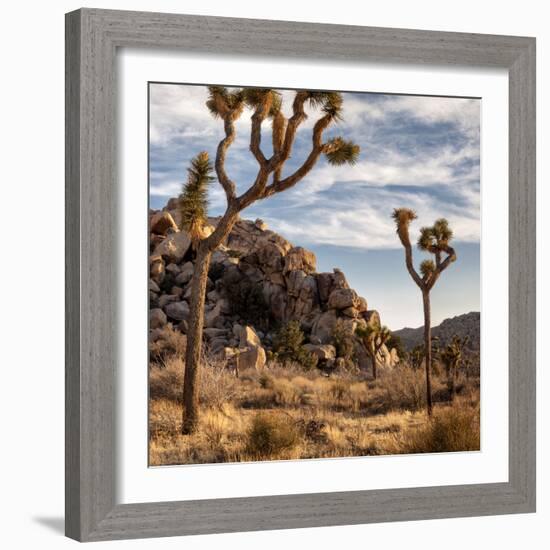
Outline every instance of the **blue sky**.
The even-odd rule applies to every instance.
[[[383,323],[394,329],[423,324],[421,295],[405,269],[403,252],[390,216],[394,207],[406,206],[415,209],[419,218],[411,227],[411,238],[415,240],[421,225],[428,225],[440,217],[447,217],[454,231],[458,260],[442,276],[432,292],[432,318],[435,325],[447,317],[479,309],[480,246],[480,100],[473,99],[429,97],[344,92],[344,119],[326,132],[326,138],[337,135],[352,139],[362,147],[359,161],[355,166],[332,167],[324,159],[294,188],[253,205],[243,212],[242,218],[260,218],[294,244],[307,247],[316,253],[319,271],[330,271],[337,266],[345,272],[352,287],[367,299],[370,308],[380,311]],[[207,90],[204,86],[173,84],[150,84],[150,200],[152,208],[161,208],[169,198],[179,194],[190,158],[205,149],[214,157],[217,144],[223,136],[223,125],[209,114],[205,106]],[[228,155],[226,169],[241,193],[254,181],[257,165],[249,151],[250,113],[246,111],[237,124],[237,137]],[[310,108],[307,121],[301,126],[292,156],[285,167],[286,174],[302,162],[310,148],[311,130],[318,113]],[[225,196],[216,181],[210,189],[210,215],[219,215],[225,210]],[[282,91],[285,115],[290,113],[292,91]],[[265,123],[264,134],[265,154],[270,154],[269,124]],[[416,264],[426,257],[415,249]]]

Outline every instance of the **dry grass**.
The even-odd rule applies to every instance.
[[[157,465],[376,455],[408,453],[465,451],[479,449],[479,379],[460,380],[458,397],[450,403],[444,377],[434,376],[433,383],[436,402],[433,419],[429,421],[425,412],[424,372],[403,368],[380,374],[377,380],[368,380],[364,375],[345,373],[339,376],[326,377],[314,370],[305,372],[297,367],[284,368],[273,363],[263,372],[241,371],[238,378],[221,363],[206,359],[201,372],[201,414],[199,428],[193,436],[180,435],[182,415],[181,393],[183,378],[183,362],[177,355],[172,355],[150,366],[150,464]]]

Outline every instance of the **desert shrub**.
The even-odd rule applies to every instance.
[[[276,415],[264,413],[259,413],[253,419],[247,435],[247,445],[246,449],[249,454],[259,457],[274,457],[285,451],[289,451],[299,443],[299,433],[293,422],[283,415]]]
[[[329,425],[325,427],[324,432],[326,436],[328,444],[333,450],[346,449],[349,447],[349,442],[344,431],[335,425]]]
[[[231,401],[235,396],[237,392],[237,381],[234,375],[230,371],[225,368],[225,362],[216,360],[206,355],[203,359],[203,368],[201,369],[200,402],[206,406],[221,409],[223,405]]]
[[[272,388],[273,386],[273,377],[272,377],[268,374],[266,372],[262,372],[259,377],[258,382],[261,388],[266,389]]]
[[[201,403],[208,407],[220,408],[234,398],[237,390],[237,380],[225,367],[225,363],[214,359],[204,353],[202,361],[200,392],[199,398]],[[160,364],[152,363],[149,372],[149,393],[150,399],[165,399],[181,403],[185,363],[182,357],[173,355]]]
[[[299,387],[293,384],[294,383],[285,378],[278,378],[273,380],[272,391],[273,389],[276,404],[282,406],[295,406],[300,404],[302,392]]]
[[[259,327],[265,328],[270,326],[271,319],[270,308],[264,297],[261,284],[254,284],[246,280],[240,280],[226,286],[226,294],[232,314],[237,316],[246,323]]]
[[[310,353],[304,348],[303,344],[305,337],[297,320],[292,320],[282,327],[277,333],[273,341],[274,353],[274,359],[283,363],[296,362],[300,364],[303,368],[307,370],[315,368],[318,361],[317,357]]]
[[[338,319],[335,325],[333,333],[333,340],[337,357],[345,358],[346,366],[350,367],[354,359],[354,341],[353,332],[350,326],[346,325],[346,323],[340,319]]]
[[[450,407],[436,411],[432,420],[422,427],[408,432],[404,438],[399,452],[408,453],[441,452],[472,451],[480,450],[480,421],[478,408]]]
[[[149,370],[149,396],[151,400],[163,399],[181,403],[184,369],[184,360],[180,357],[172,356],[164,361],[162,364],[152,364]]]
[[[209,443],[212,445],[218,446],[222,444],[229,430],[230,423],[227,413],[222,410],[208,409],[202,414],[201,423],[201,432]]]
[[[155,341],[149,343],[150,360],[162,364],[171,356],[183,357],[185,354],[187,340],[185,335],[180,332],[180,331],[169,326],[163,328],[162,337]]]
[[[342,380],[337,380],[332,383],[330,390],[330,393],[333,399],[338,402],[342,402],[347,396],[349,391],[349,384]]]
[[[159,399],[151,401],[149,409],[149,426],[150,434],[154,437],[165,435],[168,436],[179,433],[182,418],[181,407],[172,401],[165,399]]]
[[[401,369],[397,368],[390,375],[384,378],[385,397],[390,408],[397,409],[415,411],[424,408],[426,403],[425,374],[422,370],[414,370],[405,368]]]

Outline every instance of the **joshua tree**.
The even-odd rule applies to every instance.
[[[423,345],[416,345],[411,351],[409,355],[410,359],[411,365],[414,369],[418,369],[421,365],[424,359],[424,349]]]
[[[454,400],[456,389],[456,380],[458,373],[458,368],[462,359],[462,350],[469,339],[466,337],[462,339],[455,335],[447,346],[443,350],[440,354],[441,360],[445,366],[447,378],[447,383],[451,400]]]
[[[381,348],[391,337],[391,332],[387,327],[376,324],[377,325],[364,327],[358,326],[356,329],[355,333],[360,337],[371,360],[373,377],[375,380],[377,377],[377,355]]]
[[[453,234],[446,220],[442,218],[437,220],[432,227],[421,227],[418,248],[433,255],[436,260],[424,260],[420,265],[420,276],[413,265],[412,248],[409,233],[410,223],[417,217],[414,211],[407,208],[395,209],[392,216],[397,226],[397,233],[405,251],[405,260],[407,269],[413,280],[422,292],[424,316],[424,349],[426,376],[427,408],[428,415],[432,416],[431,372],[432,355],[431,342],[431,323],[430,292],[443,271],[457,258],[454,250],[449,244],[452,238]]]
[[[283,113],[281,96],[277,91],[270,89],[230,89],[212,85],[206,105],[211,114],[223,122],[224,138],[218,143],[214,167],[217,178],[226,195],[227,207],[213,232],[207,236],[202,230],[206,220],[205,195],[192,190],[193,182],[197,183],[196,188],[205,189],[210,177],[210,164],[206,153],[201,153],[193,162],[188,183],[188,194],[183,193],[181,206],[182,212],[188,212],[189,227],[194,228],[196,257],[194,274],[191,286],[191,297],[188,323],[186,361],[183,396],[184,407],[182,433],[187,434],[194,432],[197,426],[199,414],[198,399],[200,355],[203,331],[205,294],[211,255],[226,238],[242,211],[256,201],[272,196],[293,187],[309,173],[323,154],[333,166],[356,162],[359,154],[359,146],[341,137],[324,140],[324,131],[342,117],[343,99],[340,93],[304,90],[295,92],[292,105],[292,114],[288,119]],[[239,196],[234,182],[226,172],[225,164],[226,154],[236,135],[235,124],[247,107],[252,111],[251,121],[250,150],[258,165],[257,174],[247,190]],[[320,114],[313,127],[311,147],[303,163],[293,173],[283,176],[283,169],[292,152],[297,132],[307,117],[306,110],[308,106],[320,109]],[[271,122],[272,155],[268,158],[261,149],[262,124],[268,118]]]

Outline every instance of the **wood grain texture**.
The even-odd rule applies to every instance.
[[[66,386],[66,534],[76,540],[102,540],[305,527],[526,512],[535,511],[535,41],[531,38],[242,19],[85,9],[67,14],[66,21]],[[137,46],[147,48],[171,48],[214,54],[327,59],[354,64],[367,61],[508,68],[510,85],[510,373],[509,430],[510,452],[508,483],[224,499],[164,503],[116,504],[114,490],[115,385],[117,352],[116,315],[116,216],[118,211],[115,157],[115,48]]]

